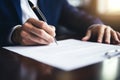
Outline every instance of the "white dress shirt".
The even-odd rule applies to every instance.
[[[30,6],[28,2],[28,0],[21,0],[21,4],[22,14],[22,23],[25,23],[27,19],[28,20],[29,18],[33,18],[38,19],[38,18],[33,11]],[[35,5],[33,6],[37,6],[37,0],[29,0]]]

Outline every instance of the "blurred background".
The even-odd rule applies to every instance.
[[[78,8],[78,9],[82,9],[86,11],[92,15],[95,16],[99,17],[106,25],[109,25],[116,30],[120,32],[120,0],[68,0],[69,3],[74,6]]]

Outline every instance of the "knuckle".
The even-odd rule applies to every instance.
[[[24,23],[22,29],[24,29],[28,28],[29,24],[30,23],[25,22],[27,23]]]
[[[45,22],[41,21],[41,26],[40,26],[43,30],[44,26],[46,26]]]
[[[22,38],[26,37],[28,35],[23,31],[22,30],[20,34]]]
[[[26,23],[23,24],[23,27],[29,26],[28,25],[27,21]]]
[[[33,18],[29,18],[26,22],[30,22],[33,21]]]
[[[112,28],[110,26],[106,26],[106,28],[111,30]]]
[[[44,36],[44,30],[40,29],[39,31],[39,35],[42,36]]]

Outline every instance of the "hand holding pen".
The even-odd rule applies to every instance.
[[[44,15],[41,11],[38,6],[34,6],[34,4],[29,0],[28,1],[28,2],[31,8],[39,19],[40,20],[41,20],[47,23],[47,20]],[[58,45],[57,42],[56,38],[55,37],[54,35],[54,40],[57,45]],[[55,26],[50,25],[53,27]]]
[[[38,20],[31,18],[29,18],[23,25],[15,29],[15,30],[12,36],[12,41],[15,43],[23,45],[36,45],[49,44],[53,42],[54,42],[54,38],[56,34],[55,33],[55,28],[47,24],[46,22]]]
[[[55,27],[47,24],[47,20],[43,14],[37,6],[36,7],[28,0],[28,2],[31,8],[34,12],[36,15],[37,17],[38,15],[39,20],[38,20],[31,18],[26,21],[22,26],[18,27],[17,28],[14,32],[12,37],[12,41],[15,43],[25,45],[38,45],[45,44],[49,44],[55,41],[56,45],[57,43],[57,42],[55,38]]]

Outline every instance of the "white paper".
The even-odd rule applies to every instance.
[[[4,48],[17,53],[24,56],[34,59],[38,61],[49,65],[66,71],[69,71],[83,67],[100,62],[104,60],[105,59],[106,59],[105,53],[111,50],[113,50],[120,49],[120,46],[110,45],[97,43],[89,42],[85,42],[78,40],[73,39],[70,39],[66,40],[58,41],[58,45],[57,45],[54,43],[50,45],[46,46],[16,46],[6,47],[2,47]]]

